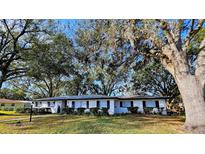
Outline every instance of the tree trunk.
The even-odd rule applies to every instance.
[[[199,81],[196,76],[192,75],[177,75],[176,78],[178,87],[182,97],[185,108],[186,120],[184,125],[186,129],[191,130],[194,132],[199,133],[205,133],[205,102],[203,94],[203,89]]]
[[[3,77],[0,77],[0,90],[2,88],[4,81]]]
[[[0,79],[0,90],[2,87],[3,83]]]

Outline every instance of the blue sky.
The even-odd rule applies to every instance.
[[[72,38],[72,36],[73,36],[75,31],[77,28],[77,24],[78,20],[74,19],[60,19],[56,21],[58,21],[58,22],[66,27],[66,31],[65,32],[68,36]]]

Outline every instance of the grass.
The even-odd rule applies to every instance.
[[[12,121],[4,123],[0,123],[0,133],[3,134],[168,134],[187,133],[182,128],[184,121],[184,117],[171,117],[167,116],[151,115],[142,116],[136,115],[111,116],[110,117],[102,116],[103,117],[90,116],[66,115],[58,115],[58,116],[38,118],[34,118],[32,122],[28,122],[28,120],[21,121],[21,125],[19,127],[16,123],[16,121]]]
[[[17,113],[14,111],[4,111],[0,110],[0,115],[13,115]]]
[[[17,113],[14,111],[4,111],[0,110],[0,120],[7,120],[11,119],[20,118],[28,117],[28,115],[24,114]]]

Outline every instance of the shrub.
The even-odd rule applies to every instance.
[[[15,109],[16,112],[21,113],[25,113],[25,112],[24,108],[20,107],[19,107]]]
[[[75,109],[72,114],[74,115],[78,115],[78,113]]]
[[[144,113],[146,114],[150,114],[152,112],[153,108],[151,107],[144,107]]]
[[[33,115],[34,114],[38,114],[38,109],[34,108],[32,110]]]
[[[4,107],[4,111],[9,111],[9,107]]]
[[[66,106],[66,107],[62,109],[63,113],[69,114],[73,114],[74,112],[74,108],[71,108]]]
[[[98,113],[99,109],[98,107],[93,107],[95,108],[90,108],[90,112],[94,115],[98,115],[99,111]]]
[[[85,112],[85,115],[89,116],[90,114],[90,112]]]
[[[25,113],[30,113],[31,111],[31,109],[29,108],[25,108],[24,111],[25,109]],[[34,109],[32,109],[32,113],[33,111],[34,113]]]
[[[84,113],[85,109],[85,108],[80,107],[82,108],[77,108],[77,110],[78,114],[82,115]]]
[[[138,107],[128,107],[128,109],[127,107],[128,111],[130,111],[132,113],[138,113]]]
[[[109,115],[108,111],[109,109],[110,108],[105,108],[105,107],[100,110],[102,110],[102,114],[105,115]]]
[[[162,107],[158,109],[158,114],[162,115],[162,113],[164,109],[164,107]]]
[[[9,110],[7,111],[14,111],[14,108],[12,107],[7,109]]]

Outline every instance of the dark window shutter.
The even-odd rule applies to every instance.
[[[133,107],[133,101],[131,101],[131,107]]]
[[[89,108],[89,101],[87,101],[86,104],[87,108]]]
[[[110,101],[108,99],[107,104],[107,108],[110,108]]]
[[[121,100],[120,103],[120,107],[123,107],[123,104]]]
[[[75,108],[75,101],[72,101],[72,108]]]
[[[97,107],[100,108],[100,101],[97,101]]]
[[[67,100],[65,100],[65,106],[67,106]]]
[[[143,108],[146,107],[146,101],[143,101]]]
[[[159,108],[159,101],[155,101],[156,108]]]

